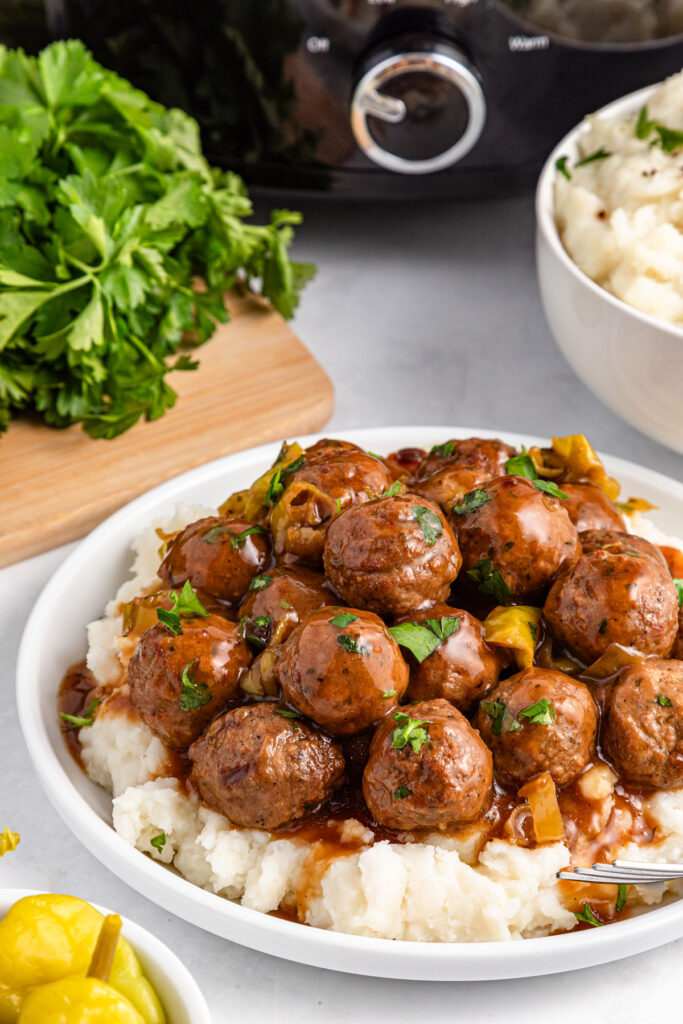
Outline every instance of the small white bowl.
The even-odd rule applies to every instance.
[[[680,395],[683,378],[683,329],[638,311],[593,282],[574,262],[564,248],[555,221],[554,201],[555,161],[562,155],[567,155],[571,164],[577,156],[579,139],[589,129],[585,121],[568,133],[550,155],[541,172],[536,193],[537,245],[537,271],[543,307],[556,342],[573,369],[590,390],[617,415],[650,437],[683,454],[683,402]],[[656,88],[656,84],[628,95],[604,107],[597,113],[598,117],[619,117],[640,110]]]
[[[211,1016],[205,1000],[197,984],[187,969],[174,953],[151,933],[129,919],[122,916],[122,935],[130,944],[140,961],[145,975],[154,988],[164,1008],[168,1024],[211,1024]],[[11,907],[22,898],[43,893],[38,890],[0,889],[0,921],[4,918]],[[115,912],[93,903],[97,910],[106,915]]]

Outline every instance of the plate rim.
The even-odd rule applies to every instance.
[[[189,500],[176,492],[215,480],[223,472],[234,472],[275,455],[281,442],[273,442],[208,461],[153,487],[112,514],[87,535],[56,569],[39,595],[25,625],[20,644],[16,675],[16,695],[20,724],[34,770],[55,809],[89,852],[121,879],[157,904],[211,933],[249,947],[296,962],[364,975],[409,980],[490,980],[547,974],[600,964],[649,949],[683,935],[683,899],[628,920],[611,923],[607,942],[599,929],[513,941],[465,942],[424,942],[360,936],[304,926],[261,913],[211,893],[167,869],[128,844],[75,789],[59,761],[32,697],[40,693],[37,674],[32,672],[35,644],[41,639],[41,620],[49,614],[64,582],[111,531],[145,509],[165,502]],[[547,443],[547,438],[521,433],[477,427],[423,424],[410,426],[394,425],[319,432],[296,438],[304,447],[327,435],[367,445],[368,434],[395,438],[392,444],[407,445],[409,437],[429,443],[425,436],[501,438],[517,445]],[[620,458],[604,455],[610,473],[637,476],[647,486],[668,491],[683,505],[683,484],[661,473]]]

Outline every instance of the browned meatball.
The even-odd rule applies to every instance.
[[[363,793],[367,806],[377,822],[391,829],[447,829],[463,826],[476,820],[490,803],[492,782],[492,760],[490,751],[465,717],[446,700],[434,699],[409,705],[384,719],[375,732],[363,777]]]
[[[435,445],[418,466],[415,475],[417,479],[423,479],[437,473],[447,466],[464,467],[477,473],[480,482],[504,474],[506,461],[517,453],[514,448],[497,439],[484,439],[473,437],[465,439],[452,439],[440,445]]]
[[[247,645],[239,638],[239,625],[212,614],[207,618],[182,618],[182,634],[176,635],[160,623],[146,630],[138,641],[128,665],[128,679],[131,702],[147,725],[169,746],[180,749],[187,747],[226,705],[241,697],[240,680],[249,664],[250,656]]]
[[[411,491],[441,506],[446,512],[450,511],[451,506],[462,500],[465,495],[490,478],[487,474],[482,471],[456,465],[448,465],[432,475],[423,479],[413,481],[411,485]]]
[[[328,530],[324,553],[325,571],[331,582],[347,603],[383,614],[401,615],[428,603],[445,600],[461,565],[460,553],[452,530],[436,505],[411,493],[388,497],[347,510],[332,523]]]
[[[274,829],[303,816],[325,800],[342,779],[345,765],[341,749],[335,741],[292,715],[291,711],[268,702],[231,710],[215,720],[207,731],[190,748],[189,754],[193,764],[191,779],[204,802],[238,826]]]
[[[463,559],[463,567],[480,586],[487,586],[487,574],[499,572],[504,582],[502,590],[490,591],[498,603],[504,603],[506,595],[510,600],[535,599],[543,595],[560,569],[577,557],[580,551],[578,535],[561,500],[550,496],[537,489],[529,479],[514,475],[497,477],[484,484],[476,493],[479,503],[473,501],[473,510],[452,514]]]
[[[302,465],[290,475],[285,491],[273,509],[271,521],[275,553],[279,557],[287,554],[292,555],[316,569],[321,565],[326,530],[331,521],[343,510],[353,505],[369,501],[385,492],[392,485],[393,475],[384,463],[356,446],[346,442],[323,440],[305,451]]]
[[[294,631],[283,646],[276,671],[286,700],[331,733],[349,735],[375,724],[401,699],[408,685],[409,672],[396,643],[379,617],[357,609],[336,607],[316,612]]]
[[[483,624],[467,611],[444,604],[437,604],[418,615],[405,616],[398,622],[414,622],[430,628],[428,619],[434,621],[443,635],[443,620],[457,620],[457,628],[421,662],[404,648],[410,668],[410,682],[406,695],[409,700],[415,701],[445,698],[462,711],[468,711],[475,702],[487,694],[497,683],[501,666],[498,656],[485,642]]]
[[[172,587],[181,586],[188,578],[194,588],[235,605],[241,600],[253,577],[263,571],[270,562],[271,554],[270,538],[260,526],[255,526],[247,520],[222,517],[207,517],[189,525],[172,540],[158,571],[160,579]]]
[[[564,501],[564,507],[579,533],[589,530],[624,530],[624,519],[618,508],[599,487],[586,483],[562,483],[559,488],[568,496]]]
[[[492,751],[497,781],[506,786],[516,787],[543,771],[548,771],[557,785],[564,785],[579,775],[594,757],[598,717],[596,705],[587,686],[558,671],[533,667],[504,680],[480,705],[477,722],[483,738]]]
[[[610,692],[605,710],[602,738],[604,751],[614,765],[621,778],[637,786],[667,789],[683,786],[683,661],[651,658],[622,670]]]
[[[324,606],[339,603],[339,599],[323,575],[302,567],[278,566],[268,572],[254,577],[239,611],[241,620],[247,622],[246,635],[255,628],[255,620],[262,624],[264,641],[269,642],[273,635],[277,642],[283,642],[297,626],[313,612]]]
[[[545,620],[554,638],[586,664],[594,663],[613,643],[634,647],[645,654],[668,655],[672,649],[678,628],[678,603],[676,590],[663,557],[656,547],[641,538],[610,531],[587,531],[580,536],[584,554],[572,565],[566,568],[553,584],[544,607]]]

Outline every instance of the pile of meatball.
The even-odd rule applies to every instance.
[[[611,763],[621,780],[639,788],[666,789],[683,785],[683,667],[678,593],[664,555],[656,546],[627,532],[621,512],[599,488],[587,482],[560,483],[562,497],[545,492],[535,480],[506,471],[516,451],[499,440],[450,439],[429,452],[409,448],[383,459],[344,441],[320,440],[282,471],[252,521],[233,515],[209,516],[187,526],[168,543],[159,570],[161,603],[189,581],[205,613],[182,615],[175,631],[161,620],[140,635],[127,669],[131,703],[161,741],[189,758],[189,780],[203,802],[239,826],[275,830],[316,812],[341,786],[357,785],[373,820],[388,830],[454,830],[475,822],[488,811],[495,791],[513,792],[543,771],[560,787],[568,785],[599,757]],[[542,608],[538,637],[578,666],[571,675],[539,663],[518,672],[508,650],[486,643],[483,617],[499,604]],[[617,643],[643,656],[608,680],[592,681],[583,671]],[[275,694],[255,698],[241,686],[251,665],[267,652],[274,667]],[[429,648],[416,657],[396,627],[412,623],[431,630]]]

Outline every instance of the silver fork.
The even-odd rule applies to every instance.
[[[652,884],[666,882],[683,877],[683,865],[670,863],[651,863],[623,860],[615,860],[610,864],[593,863],[592,867],[578,867],[558,872],[557,878],[580,882],[588,882],[614,884]]]

